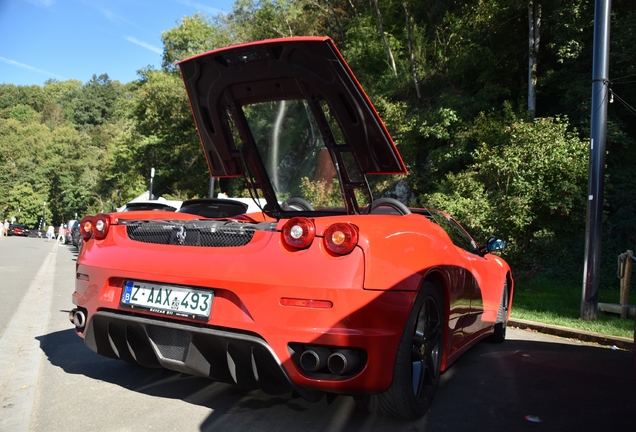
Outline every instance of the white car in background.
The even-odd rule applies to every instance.
[[[141,199],[139,197],[130,201],[123,206],[117,209],[118,212],[122,212],[146,210],[176,211],[181,207],[182,201],[174,200],[168,200],[162,197],[153,200]]]

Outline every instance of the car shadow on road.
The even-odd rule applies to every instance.
[[[49,362],[70,374],[80,374],[90,378],[114,384],[131,391],[156,397],[177,399],[213,410],[200,426],[201,431],[227,430],[230,424],[233,430],[251,431],[296,429],[301,425],[304,430],[355,431],[397,430],[440,431],[472,430],[477,426],[480,431],[533,430],[540,426],[542,431],[563,430],[630,430],[634,425],[632,411],[636,404],[636,384],[634,377],[632,353],[599,347],[561,343],[556,338],[554,343],[513,339],[501,344],[479,343],[458,360],[442,377],[433,406],[425,417],[415,422],[409,422],[367,414],[357,410],[351,397],[339,397],[330,405],[324,401],[312,403],[286,395],[270,396],[260,391],[246,391],[234,386],[162,369],[148,369],[97,355],[86,348],[73,329],[49,333],[37,339]]]

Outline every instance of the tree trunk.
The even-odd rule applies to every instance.
[[[355,16],[358,17],[359,15],[356,8],[355,7],[351,0],[348,0],[350,6],[354,12]]]
[[[541,5],[540,0],[528,0],[528,21],[529,27],[528,42],[529,50],[528,55],[529,59],[528,64],[528,111],[534,120],[536,113],[536,96],[537,74],[537,66],[540,38],[541,16]]]
[[[341,39],[343,43],[345,39],[345,34],[343,29],[338,19],[337,13],[334,9],[330,4],[329,0],[326,0],[327,10],[327,11],[331,11],[334,18],[335,23],[338,29]]]
[[[408,12],[407,3],[404,1],[403,5],[405,12],[406,18],[406,22],[408,41],[409,53],[412,72],[413,79],[418,99],[421,98],[419,86],[417,79],[416,69],[413,52],[413,47],[411,31],[410,22],[410,17]]]
[[[378,0],[374,0],[374,3],[378,19],[379,30],[387,52],[388,54],[389,60],[395,76],[397,76],[397,70],[394,58],[383,29],[381,14],[378,3]]]

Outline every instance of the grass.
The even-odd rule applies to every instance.
[[[582,286],[566,285],[557,283],[535,282],[516,282],[511,316],[515,318],[585,330],[605,334],[630,338],[634,338],[634,318],[623,320],[617,315],[599,312],[597,321],[587,321],[579,319],[582,294]],[[604,288],[599,289],[599,303],[619,303],[619,291],[617,287],[612,289]],[[636,285],[632,284],[629,304],[636,304]]]

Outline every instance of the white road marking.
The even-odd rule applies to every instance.
[[[41,362],[44,354],[40,348],[40,343],[36,338],[45,334],[49,320],[54,282],[57,251],[57,245],[55,245],[45,259],[42,265],[36,274],[0,341],[0,431],[28,431],[35,398],[36,387]]]

